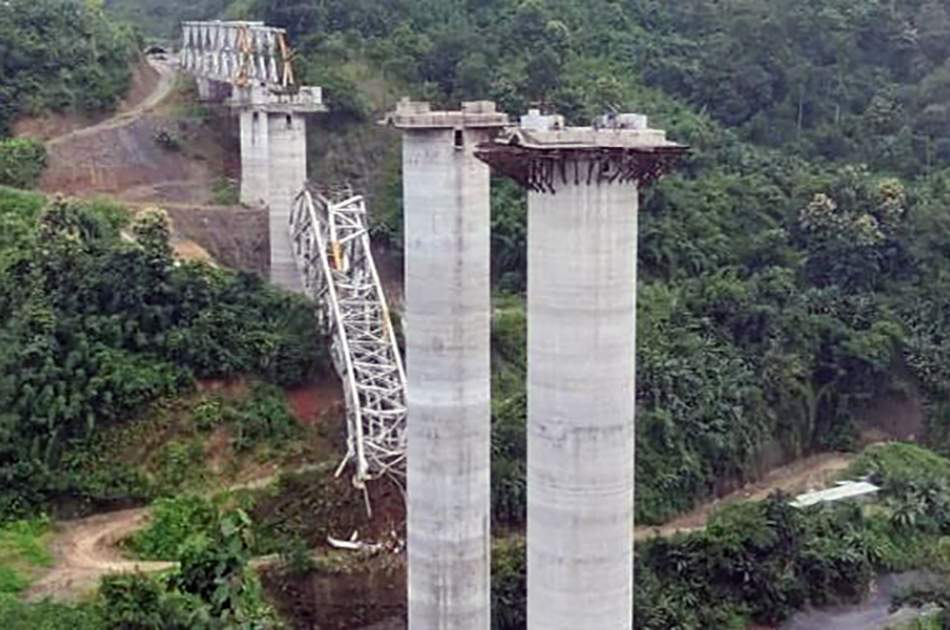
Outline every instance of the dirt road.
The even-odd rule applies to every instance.
[[[101,514],[83,519],[59,523],[52,547],[54,566],[25,593],[28,600],[40,600],[47,597],[59,600],[72,599],[95,589],[101,577],[115,572],[158,572],[176,567],[175,563],[134,561],[122,557],[118,543],[147,524],[148,508],[143,508]],[[834,475],[845,469],[855,456],[843,454],[825,454],[810,457],[772,471],[763,479],[721,499],[704,504],[695,510],[661,527],[638,528],[634,537],[639,540],[701,529],[715,509],[738,501],[763,499],[776,490],[795,493],[826,485]],[[241,485],[245,488],[260,488],[274,481],[272,476]],[[253,564],[258,567],[275,561],[274,557],[258,558]]]
[[[132,561],[122,558],[118,546],[119,541],[146,525],[149,510],[142,508],[101,514],[83,519],[61,523],[56,527],[59,531],[50,547],[55,561],[50,571],[28,589],[24,595],[28,601],[38,601],[46,598],[59,599],[80,596],[95,589],[101,577],[109,573],[122,572],[155,572],[173,568],[176,564],[168,562],[148,562]]]
[[[94,135],[110,129],[116,129],[130,124],[153,109],[169,96],[174,87],[177,72],[175,67],[176,61],[174,57],[168,57],[163,60],[149,55],[147,62],[159,75],[159,80],[150,94],[143,100],[136,104],[132,108],[122,112],[95,125],[72,131],[49,140],[46,144],[49,149],[65,142]]]
[[[852,454],[829,453],[808,457],[770,471],[762,480],[748,485],[720,499],[708,502],[662,526],[636,528],[635,540],[644,540],[656,536],[666,537],[681,532],[687,532],[702,529],[715,510],[740,501],[761,501],[778,489],[788,494],[798,494],[808,490],[821,488],[827,486],[834,476],[846,469],[856,456]]]

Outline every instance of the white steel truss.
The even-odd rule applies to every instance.
[[[266,26],[261,22],[214,21],[210,22],[182,22],[182,44],[180,52],[180,64],[184,70],[196,76],[244,87],[253,83],[288,89],[294,86],[295,82],[292,62],[294,55],[287,45],[285,29]]]
[[[386,476],[393,477],[402,487],[405,474],[406,440],[406,378],[387,303],[370,248],[366,207],[363,197],[348,193],[328,195],[306,188],[296,197],[290,219],[290,231],[295,259],[304,279],[306,293],[319,305],[320,325],[332,338],[331,355],[344,386],[347,422],[347,454],[336,474],[350,462],[355,463],[354,484],[364,490],[366,481]]]

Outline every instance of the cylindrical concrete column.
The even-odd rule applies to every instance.
[[[563,117],[533,110],[521,118],[521,124],[479,148],[478,157],[528,189],[528,424],[527,623],[529,630],[628,630],[632,627],[636,288],[638,186],[647,185],[668,170],[688,148],[666,140],[665,131],[648,128],[646,116],[635,114],[609,114],[590,127],[567,127]]]
[[[293,256],[289,232],[289,219],[294,198],[304,187],[307,176],[306,118],[300,113],[267,113],[267,119],[269,152],[268,157],[268,190],[267,203],[269,211],[270,254],[270,278],[272,282],[286,289],[300,292],[304,286]]]
[[[406,129],[403,147],[405,238],[406,328],[408,395],[408,514],[409,627],[413,630],[486,630],[490,624],[490,536],[490,233],[489,168],[473,156],[472,149],[485,133],[474,129]]]
[[[634,470],[635,339],[637,223],[637,190],[634,184],[574,182],[554,179],[555,192],[528,194],[528,518],[527,531],[528,627],[533,630],[630,630],[632,623],[632,581]],[[580,161],[580,173],[588,173],[588,164]]]

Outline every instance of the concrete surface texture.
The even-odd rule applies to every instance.
[[[528,628],[542,630],[589,628],[627,630],[632,627],[636,272],[637,232],[637,191],[635,186],[558,183],[556,194],[529,193],[528,286],[528,543]]]
[[[247,109],[240,112],[241,166],[241,203],[253,207],[266,207],[269,213],[270,281],[292,291],[302,291],[302,280],[293,257],[289,232],[289,218],[294,197],[303,189],[307,175],[306,134],[306,121],[303,115],[294,113],[276,113]]]
[[[270,278],[272,282],[286,289],[299,292],[303,290],[303,283],[293,255],[289,230],[289,220],[294,197],[304,188],[307,176],[306,120],[302,114],[268,113],[266,117],[269,150],[267,163],[268,191],[267,202],[270,219]]]
[[[265,112],[247,109],[240,112],[240,143],[241,159],[240,200],[242,204],[253,207],[266,207],[269,196],[269,175],[268,162],[270,149],[267,116]]]
[[[489,168],[473,156],[475,145],[489,138],[490,127],[465,127],[461,113],[455,112],[427,127],[408,117],[393,124],[404,129],[403,158],[405,232],[406,332],[408,392],[408,518],[409,627],[418,630],[487,630],[490,626],[490,236]],[[481,120],[479,124],[501,124],[507,117],[494,113],[490,120]]]
[[[527,625],[530,630],[627,629],[632,628],[636,290],[638,186],[662,175],[687,148],[666,140],[665,132],[649,128],[645,115],[608,113],[589,127],[567,127],[563,117],[531,110],[516,128],[507,128],[477,150],[477,156],[528,189],[528,280],[527,303],[528,354],[527,517]]]

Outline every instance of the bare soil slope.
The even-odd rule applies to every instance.
[[[103,113],[92,115],[59,112],[44,114],[40,116],[25,116],[13,123],[13,136],[30,136],[44,141],[48,141],[61,136],[65,136],[76,130],[90,127],[113,117],[112,113]],[[128,93],[116,109],[118,113],[128,112],[139,107],[153,94],[161,78],[160,72],[146,59],[142,59],[133,69],[131,86]]]

